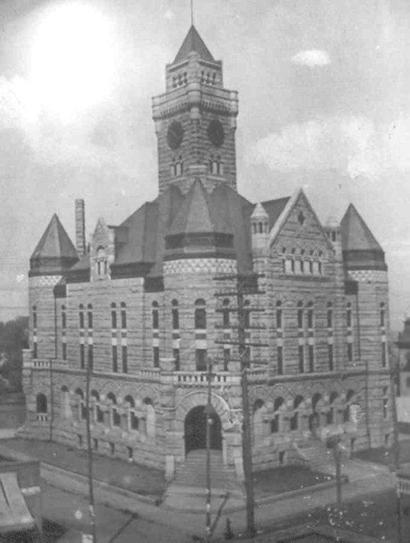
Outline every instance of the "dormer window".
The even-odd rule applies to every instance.
[[[97,248],[96,265],[97,273],[98,277],[104,277],[107,275],[108,271],[108,262],[106,253],[105,248],[101,246]]]

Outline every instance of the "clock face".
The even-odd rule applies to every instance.
[[[180,145],[183,139],[184,131],[182,126],[178,121],[173,121],[168,128],[167,136],[167,140],[168,144],[171,149],[177,149]]]
[[[212,120],[209,124],[207,132],[209,139],[215,146],[219,147],[223,144],[224,140],[224,136],[225,136],[223,127],[220,121],[218,120]]]

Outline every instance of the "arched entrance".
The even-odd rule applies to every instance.
[[[185,419],[184,427],[185,431],[185,450],[186,454],[193,450],[206,448],[206,406],[197,406],[190,410]],[[222,441],[221,422],[218,414],[214,411],[210,416],[211,421],[210,428],[210,445],[211,449],[222,450]]]

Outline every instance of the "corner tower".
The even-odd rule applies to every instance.
[[[191,27],[173,62],[166,66],[166,93],[153,98],[153,116],[158,143],[159,189],[161,194],[170,184],[177,184],[185,193],[196,176],[205,177],[213,184],[226,183],[236,190],[235,128],[238,111],[238,99],[237,92],[228,90],[223,87],[223,79],[222,62],[215,60],[194,26]]]

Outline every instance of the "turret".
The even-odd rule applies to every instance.
[[[251,217],[252,252],[254,257],[260,256],[264,255],[266,251],[269,234],[269,217],[266,211],[261,203],[258,203],[255,207]]]

